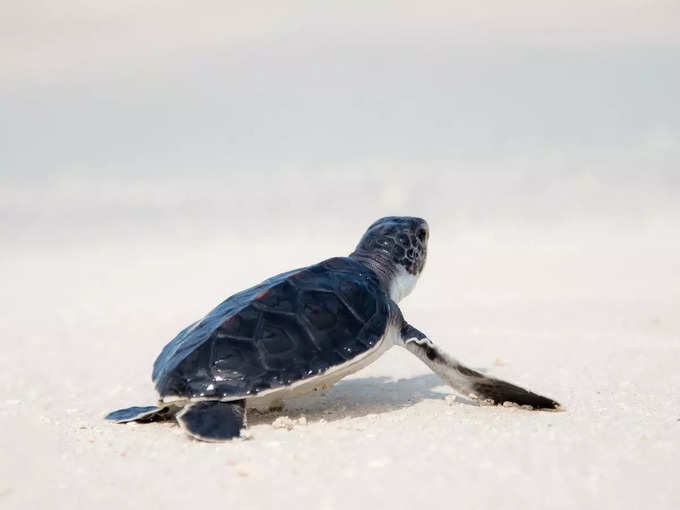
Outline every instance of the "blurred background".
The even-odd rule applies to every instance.
[[[5,6],[0,22],[0,239],[6,280],[41,286],[29,299],[93,304],[109,295],[140,295],[139,307],[174,284],[178,295],[192,295],[191,281],[214,286],[213,295],[197,296],[196,313],[223,296],[281,270],[350,252],[366,226],[378,217],[389,214],[422,215],[432,224],[432,250],[419,301],[440,303],[439,294],[455,288],[444,307],[503,296],[523,298],[653,300],[668,308],[678,296],[678,233],[680,211],[680,5],[673,1],[481,2],[370,2],[323,5],[313,2],[262,2],[252,5],[230,2],[64,2],[26,2]],[[26,309],[26,302],[6,290],[3,308],[11,317]],[[177,297],[180,309],[195,302]]]
[[[536,381],[559,400],[606,406],[606,400],[589,401],[593,387],[611,395],[612,384],[642,406],[648,391],[679,404],[668,380],[659,388],[644,374],[675,373],[670,363],[678,353],[680,326],[680,5],[676,0],[354,2],[106,1],[36,1],[4,4],[0,25],[0,335],[13,340],[0,381],[8,395],[24,395],[44,415],[75,407],[73,415],[92,424],[109,408],[155,398],[147,378],[154,355],[177,331],[231,294],[276,273],[351,251],[368,224],[384,215],[418,215],[431,223],[430,256],[421,284],[403,306],[409,319],[473,366],[488,366],[495,358],[514,358],[502,374],[523,382]],[[421,368],[390,353],[372,369],[379,376],[410,376]],[[665,499],[672,488],[648,485],[648,492]],[[602,379],[602,366],[616,366],[616,377]],[[614,470],[612,489],[631,474]],[[104,394],[93,395],[81,382],[94,383]],[[573,387],[575,371],[584,386]]]

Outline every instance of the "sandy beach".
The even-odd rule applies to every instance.
[[[54,184],[51,190],[30,190],[38,198],[31,217],[14,208],[13,232],[4,231],[7,249],[2,253],[2,368],[0,495],[3,508],[96,508],[220,505],[241,508],[305,506],[312,508],[412,508],[420,504],[430,508],[676,508],[680,499],[675,473],[680,467],[680,377],[676,368],[680,353],[678,216],[661,206],[642,218],[567,215],[547,222],[477,221],[471,204],[455,212],[443,193],[417,208],[408,207],[408,179],[394,179],[391,191],[342,215],[322,213],[306,218],[305,194],[281,175],[259,191],[267,201],[288,192],[292,205],[277,212],[263,207],[244,220],[214,210],[186,212],[197,194],[205,206],[257,189],[258,182],[244,179],[238,191],[219,181],[200,189],[185,181],[148,188],[143,181],[121,190],[91,182]],[[379,361],[328,390],[286,403],[283,411],[250,416],[249,439],[210,445],[187,438],[174,423],[116,425],[103,421],[104,414],[116,408],[156,401],[149,373],[156,354],[177,331],[234,292],[284,270],[350,252],[366,225],[389,209],[428,217],[432,231],[428,264],[415,292],[401,304],[406,317],[466,364],[558,399],[567,411],[554,413],[476,406],[455,396],[422,363],[403,349],[393,348]],[[358,182],[318,176],[309,181],[318,191],[332,185],[338,198],[353,196]],[[461,194],[461,180],[441,175],[438,183]],[[139,207],[138,193],[155,201],[155,207]],[[650,194],[630,189],[632,203]]]

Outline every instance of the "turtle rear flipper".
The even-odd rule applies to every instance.
[[[133,421],[144,423],[159,421],[163,421],[171,418],[173,415],[169,407],[147,406],[135,406],[114,411],[108,414],[105,419],[119,423],[125,423]]]
[[[239,436],[241,429],[246,426],[245,399],[227,402],[219,401],[200,401],[185,406],[177,415],[177,420],[181,427],[190,435],[198,440],[215,442],[228,440]]]

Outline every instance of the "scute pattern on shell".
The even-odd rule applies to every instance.
[[[373,347],[383,337],[388,318],[387,300],[374,273],[356,261],[345,257],[330,259],[319,264],[279,275],[227,299],[204,318],[181,332],[162,351],[155,363],[152,377],[161,396],[206,397],[220,398],[252,395],[267,389],[288,385],[296,381],[320,374],[331,367],[345,362]]]

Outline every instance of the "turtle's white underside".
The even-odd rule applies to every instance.
[[[385,335],[370,349],[362,353],[356,357],[341,364],[332,367],[322,374],[295,382],[290,385],[262,391],[255,395],[235,396],[230,396],[221,400],[227,401],[238,400],[245,398],[247,407],[264,410],[276,405],[285,400],[298,397],[320,389],[327,389],[345,377],[372,363],[391,347],[401,342],[400,329],[390,324],[386,329]],[[181,396],[163,396],[161,402],[181,406],[188,401],[216,400],[209,397],[197,397],[189,399]]]

